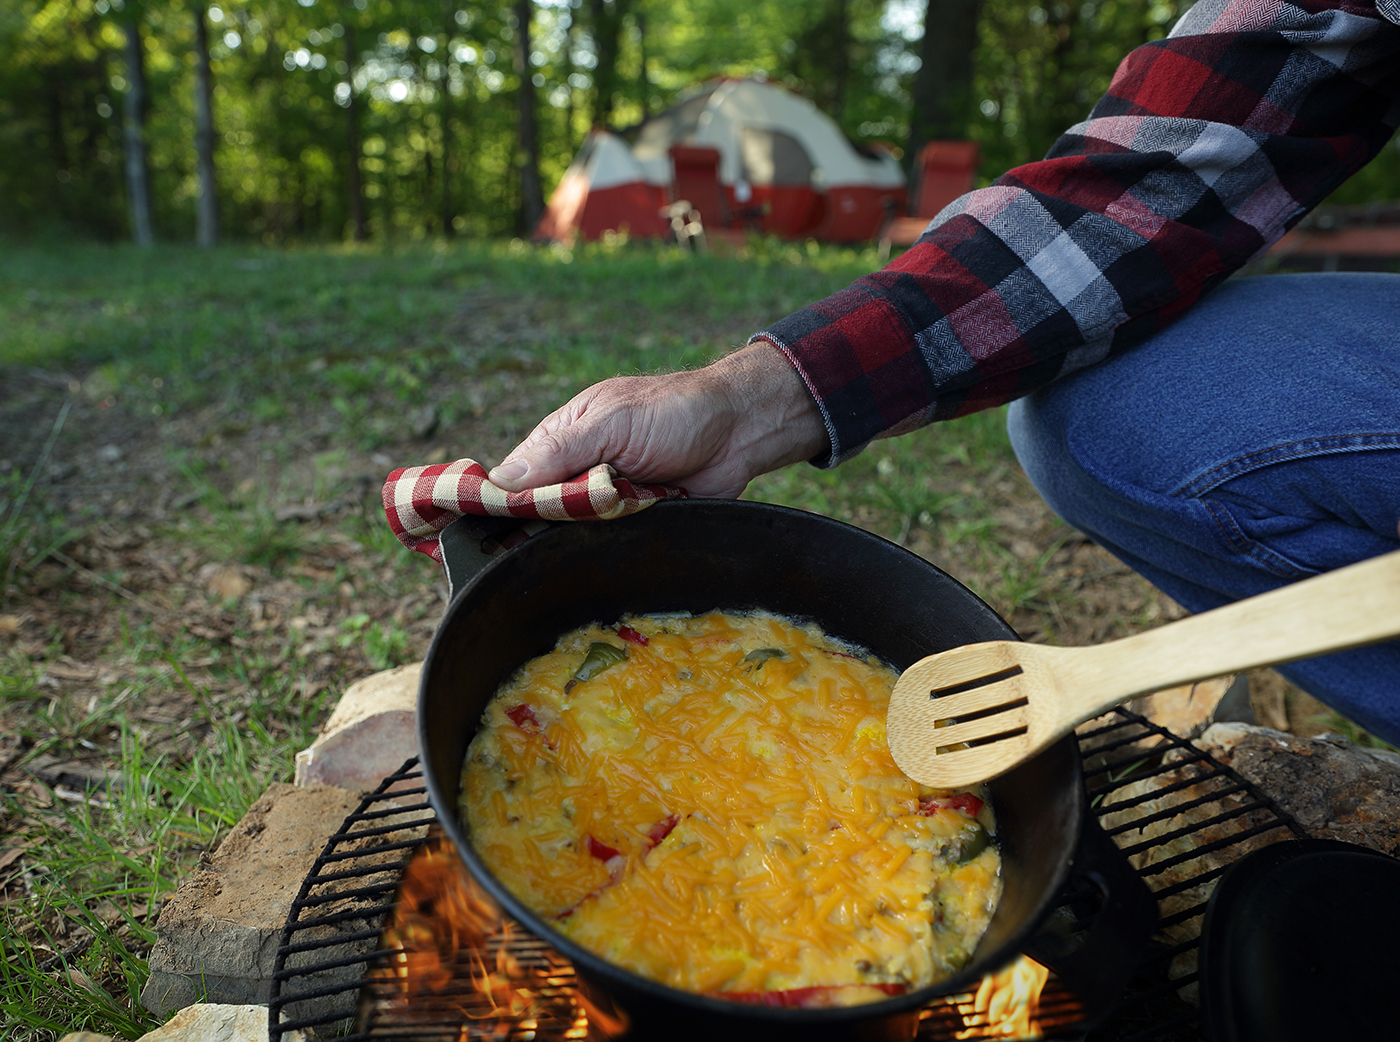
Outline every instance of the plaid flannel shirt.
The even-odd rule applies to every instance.
[[[1087,119],[1066,132],[1042,161],[1013,169],[987,188],[973,191],[943,209],[911,248],[884,269],[754,335],[783,351],[805,380],[825,419],[832,450],[816,464],[830,467],[858,453],[869,441],[1003,403],[1141,342],[1270,245],[1382,148],[1400,123],[1400,0],[1202,0],[1189,10],[1167,38],[1131,51]]]

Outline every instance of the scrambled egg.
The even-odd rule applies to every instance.
[[[583,947],[628,970],[682,990],[781,1005],[840,1005],[869,1001],[928,985],[955,972],[968,960],[994,909],[1001,889],[993,812],[980,793],[944,793],[922,788],[897,770],[885,746],[884,716],[896,673],[873,657],[775,615],[711,613],[701,616],[636,616],[615,627],[585,626],[518,670],[490,704],[464,763],[461,810],[473,844],[495,875],[529,907]]]

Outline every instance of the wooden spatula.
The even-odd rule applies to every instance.
[[[964,646],[922,659],[906,669],[892,691],[887,718],[887,741],[896,764],[908,777],[937,788],[958,788],[997,776],[1056,742],[1079,724],[1132,697],[1186,683],[1359,646],[1400,635],[1400,553],[1394,552],[1135,635],[1092,647],[1063,648],[1004,640]]]

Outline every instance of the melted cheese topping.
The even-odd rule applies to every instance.
[[[553,651],[522,666],[490,704],[463,766],[462,811],[474,845],[495,875],[531,909],[583,946],[622,967],[679,989],[770,1002],[801,992],[799,1004],[847,1004],[924,986],[957,971],[975,947],[1001,892],[992,813],[976,795],[943,799],[899,773],[885,745],[884,718],[896,672],[853,649],[770,614],[632,617],[616,628],[590,626],[564,637]],[[612,663],[581,682],[576,675],[596,644],[609,644]]]

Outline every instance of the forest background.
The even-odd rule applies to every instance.
[[[0,6],[0,233],[119,240],[309,242],[525,235],[591,125],[632,126],[714,76],[763,75],[811,98],[857,142],[881,142],[908,156],[929,137],[971,138],[981,146],[981,182],[1044,154],[1059,132],[1084,117],[1128,49],[1166,34],[1187,5],[1180,0],[1051,2],[1040,0],[530,0],[219,0],[8,0]],[[1394,143],[1335,200],[1357,202],[1394,196],[1400,180],[1400,147]]]

